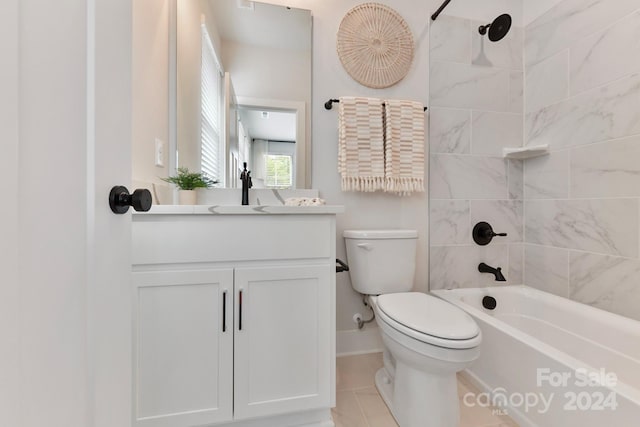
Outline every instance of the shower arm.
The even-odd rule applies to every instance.
[[[435,21],[437,18],[441,13],[448,5],[451,1],[452,0],[445,0],[444,2],[431,17],[431,20]]]

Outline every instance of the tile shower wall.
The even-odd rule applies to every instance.
[[[509,284],[521,284],[523,280],[523,166],[521,161],[510,161],[502,158],[502,147],[519,147],[523,145],[523,29],[515,25],[503,40],[493,43],[479,34],[478,27],[487,22],[442,15],[431,26],[430,69],[430,283],[431,289],[491,286],[499,284],[492,275],[478,273],[478,263],[484,262],[494,267],[502,267]],[[490,245],[481,248],[472,241],[471,230],[478,221],[486,221],[493,225],[496,232],[506,232],[509,236],[496,238]]]
[[[527,145],[550,144],[550,155],[526,161],[524,166],[525,258],[525,284],[593,306],[640,320],[639,202],[640,198],[640,3],[636,0],[564,0],[528,25],[525,31],[525,141]],[[462,238],[452,233],[446,239]],[[458,205],[458,218],[463,208]],[[459,140],[466,136],[460,131]],[[456,188],[454,183],[447,188]]]

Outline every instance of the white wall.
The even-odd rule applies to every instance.
[[[159,178],[169,176],[169,103],[169,10],[170,0],[135,0],[131,3],[133,7],[132,62],[132,116],[133,120],[132,141],[133,180],[134,185],[151,189],[152,182],[156,186],[160,203],[170,203],[171,191],[167,184]],[[155,167],[155,141],[156,137],[164,143],[164,167]]]
[[[342,235],[343,229],[382,228],[406,228],[417,229],[419,233],[418,262],[415,289],[426,291],[428,278],[428,254],[427,250],[428,234],[428,198],[426,194],[402,197],[379,193],[370,194],[342,192],[337,167],[337,110],[326,111],[323,106],[326,100],[344,95],[381,97],[416,100],[428,105],[428,18],[435,9],[426,2],[415,0],[381,1],[400,13],[408,23],[413,33],[416,46],[415,57],[411,68],[406,78],[393,87],[381,90],[369,89],[357,83],[344,71],[336,52],[336,34],[343,16],[352,8],[362,2],[355,0],[298,0],[294,1],[269,1],[278,4],[287,4],[291,6],[311,9],[313,16],[313,63],[312,138],[312,187],[320,190],[321,196],[333,204],[343,204],[346,208],[346,213],[338,216],[337,231],[337,257],[347,259]],[[338,332],[355,329],[352,319],[354,312],[369,314],[361,302],[361,296],[353,291],[347,274],[342,273],[337,275],[337,326]],[[376,328],[370,324],[365,329]]]
[[[0,358],[3,362],[0,370],[0,425],[20,426],[22,416],[20,407],[23,393],[17,391],[22,379],[22,373],[15,367],[20,366],[21,351],[21,328],[16,324],[21,312],[21,301],[18,265],[20,256],[16,247],[20,239],[20,232],[17,227],[20,214],[18,204],[20,176],[18,167],[19,139],[19,115],[16,107],[19,103],[19,46],[17,42],[19,34],[19,21],[18,16],[19,0],[0,2],[0,49],[3,53],[3,67],[0,67],[0,93],[4,94],[0,102],[0,128],[4,134],[0,142],[0,166],[3,171],[3,179],[0,185],[4,200],[3,207],[0,211],[0,274],[0,321],[0,336],[4,337],[0,345]]]
[[[261,46],[252,46],[224,40],[222,44],[222,60],[226,70],[230,73],[237,96],[243,97],[303,101],[310,106],[311,68],[311,57],[304,51],[268,48]]]

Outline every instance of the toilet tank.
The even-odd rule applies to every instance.
[[[413,230],[345,230],[343,234],[345,240],[349,270],[352,286],[359,293],[369,295],[378,295],[387,293],[406,292],[412,290],[415,272],[417,235],[417,231]]]

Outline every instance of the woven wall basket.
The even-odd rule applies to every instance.
[[[410,69],[414,54],[414,45],[412,33],[406,22],[396,11],[385,5],[377,3],[365,3],[355,7],[346,14],[340,25],[337,36],[337,50],[340,60],[348,74],[359,83],[370,88],[384,88],[392,86],[404,78]]]

